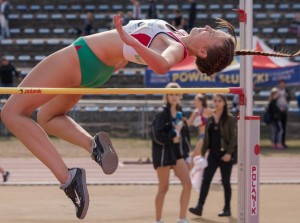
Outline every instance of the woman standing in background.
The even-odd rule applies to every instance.
[[[222,183],[224,190],[225,204],[223,210],[217,215],[220,217],[231,216],[230,204],[231,200],[231,189],[230,178],[234,162],[233,158],[237,149],[236,125],[236,121],[232,115],[228,113],[228,109],[226,97],[220,93],[213,96],[213,106],[216,112],[207,121],[206,125],[204,142],[201,153],[203,157],[208,153],[207,157],[208,165],[204,170],[203,179],[198,202],[195,208],[189,208],[190,212],[201,217],[204,204],[209,191],[210,184],[218,167],[219,167],[221,171]]]
[[[177,223],[188,223],[186,216],[188,204],[190,199],[191,187],[191,182],[189,174],[189,171],[184,159],[184,152],[182,147],[183,139],[181,132],[184,125],[187,125],[178,116],[181,111],[180,103],[181,95],[179,94],[166,94],[163,98],[164,109],[157,114],[153,122],[152,129],[152,158],[154,167],[157,173],[159,184],[158,191],[155,199],[156,217],[155,223],[163,223],[162,218],[162,213],[165,196],[168,190],[170,173],[171,169],[174,169],[175,174],[181,182],[183,189],[180,198],[180,211]],[[169,83],[165,88],[179,88],[180,86],[176,83]]]

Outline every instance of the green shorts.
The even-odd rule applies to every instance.
[[[103,84],[109,79],[113,72],[115,67],[113,66],[109,66],[103,63],[92,51],[87,44],[85,40],[81,37],[79,37],[79,38],[75,40],[73,44],[77,51],[78,57],[80,62],[80,66],[82,79],[80,86],[83,87],[90,87],[90,88],[99,86]]]

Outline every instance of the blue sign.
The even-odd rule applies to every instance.
[[[214,75],[210,77],[204,74],[202,74],[197,70],[185,70],[171,71],[164,75],[159,75],[155,74],[152,70],[146,68],[144,83],[145,87],[154,87],[161,88],[166,86],[170,82],[176,82],[182,87],[238,87],[240,75],[239,74],[240,70],[232,70]],[[295,66],[285,67],[273,69],[254,69],[253,74],[253,79],[255,86],[260,87],[276,86],[279,80],[284,79],[287,85],[300,85],[300,64]]]

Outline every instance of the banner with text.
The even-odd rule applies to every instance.
[[[231,70],[214,75],[210,77],[195,70],[175,70],[171,71],[164,75],[159,75],[155,74],[152,70],[146,68],[144,83],[145,87],[165,87],[166,84],[170,82],[176,82],[182,87],[239,87],[239,69],[235,70]],[[253,79],[255,86],[260,87],[270,87],[278,85],[278,80],[284,79],[287,85],[300,85],[300,65],[295,65],[297,66],[292,66],[273,69],[254,69],[253,74]]]

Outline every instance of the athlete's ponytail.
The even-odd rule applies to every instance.
[[[300,50],[296,53],[292,54],[277,52],[263,52],[259,51],[245,50],[238,50],[240,51],[235,51],[235,54],[238,55],[244,56],[245,55],[255,55],[264,56],[281,57],[295,57],[300,55]]]

